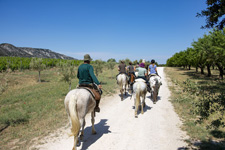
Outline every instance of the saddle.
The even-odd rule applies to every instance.
[[[99,101],[101,98],[102,91],[94,84],[93,85],[89,84],[81,84],[76,88],[81,89],[85,89],[90,92],[90,93],[96,101]]]

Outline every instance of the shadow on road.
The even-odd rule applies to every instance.
[[[126,92],[126,96],[124,93],[123,96],[123,101],[129,97],[131,97],[131,93],[130,95],[129,92]],[[121,94],[119,94],[119,97],[121,97]]]
[[[161,96],[157,96],[157,101],[156,101],[157,103],[160,99],[161,101]],[[146,97],[149,98],[153,103],[153,98],[152,100],[151,96],[152,95]]]
[[[95,127],[97,134],[93,135],[91,133],[92,128],[91,126],[84,129],[84,137],[82,142],[81,140],[82,144],[83,142],[81,150],[87,150],[89,146],[96,142],[99,139],[105,134],[111,133],[111,131],[109,131],[109,126],[106,126],[107,119],[101,119],[101,121],[97,124],[95,124]]]

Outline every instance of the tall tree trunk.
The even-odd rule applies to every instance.
[[[211,65],[209,63],[207,66],[208,75],[206,76],[211,77],[211,70],[210,69]]]
[[[198,67],[196,67],[196,74],[198,71]]]
[[[187,66],[190,68],[187,69],[191,70],[191,65]]]
[[[200,67],[201,71],[201,74],[204,74],[204,67]]]
[[[41,70],[40,72],[39,70],[39,82],[41,82],[40,75]]]
[[[220,72],[220,76],[219,74],[220,78],[221,79],[223,80],[223,66],[218,63],[216,63],[217,66]]]
[[[71,89],[71,80],[69,83],[69,92]]]

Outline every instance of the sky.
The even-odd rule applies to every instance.
[[[204,17],[198,18],[196,14],[207,8],[206,0],[0,0],[0,43],[9,43],[15,46],[20,47],[45,48],[77,59],[83,59],[84,54],[89,54],[94,60],[99,59],[106,61],[111,58],[118,60],[129,58],[131,61],[143,59],[147,61],[154,59],[160,64],[165,64],[167,59],[176,53],[188,49],[193,41],[197,41],[203,34],[207,34],[209,30],[200,28],[206,24]]]

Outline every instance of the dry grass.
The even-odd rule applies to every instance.
[[[221,127],[216,130],[212,129],[208,129],[207,127],[212,119],[213,118],[209,118],[200,123],[198,122],[199,116],[194,113],[196,109],[195,104],[194,106],[194,101],[202,98],[186,91],[186,87],[184,83],[188,78],[192,82],[196,84],[199,89],[210,92],[210,91],[214,91],[216,93],[220,93],[225,90],[225,82],[220,80],[218,75],[220,71],[216,70],[212,70],[212,77],[208,77],[199,73],[196,73],[194,69],[192,70],[188,70],[180,68],[168,67],[164,69],[166,74],[169,82],[171,93],[172,93],[170,99],[174,106],[176,111],[182,120],[183,122],[183,130],[187,131],[187,133],[191,138],[189,142],[194,143],[197,141],[202,141],[200,142],[204,144],[199,144],[196,148],[203,149],[211,149],[212,144],[214,148],[220,148],[224,143],[225,135],[225,128]],[[211,143],[211,139],[219,146],[217,147]],[[224,147],[222,146],[222,150]]]
[[[41,83],[37,82],[38,80],[38,72],[32,71],[27,70],[22,72],[13,72],[5,74],[1,73],[0,76],[0,83],[7,83],[8,84],[4,91],[1,95],[0,100],[0,128],[3,129],[0,133],[0,149],[4,150],[7,149],[28,149],[30,145],[36,141],[34,139],[38,140],[47,135],[51,133],[55,130],[63,126],[67,125],[68,121],[64,106],[64,98],[68,91],[69,86],[67,83],[60,81],[60,76],[57,68],[41,71]],[[103,88],[103,96],[110,95],[116,91],[115,89],[116,83],[115,77],[117,73],[116,69],[113,70],[113,74],[108,70],[106,69],[99,75],[98,79],[102,82]],[[72,84],[72,90],[76,87],[78,83],[78,79],[73,79]],[[114,78],[110,77],[114,76]]]

